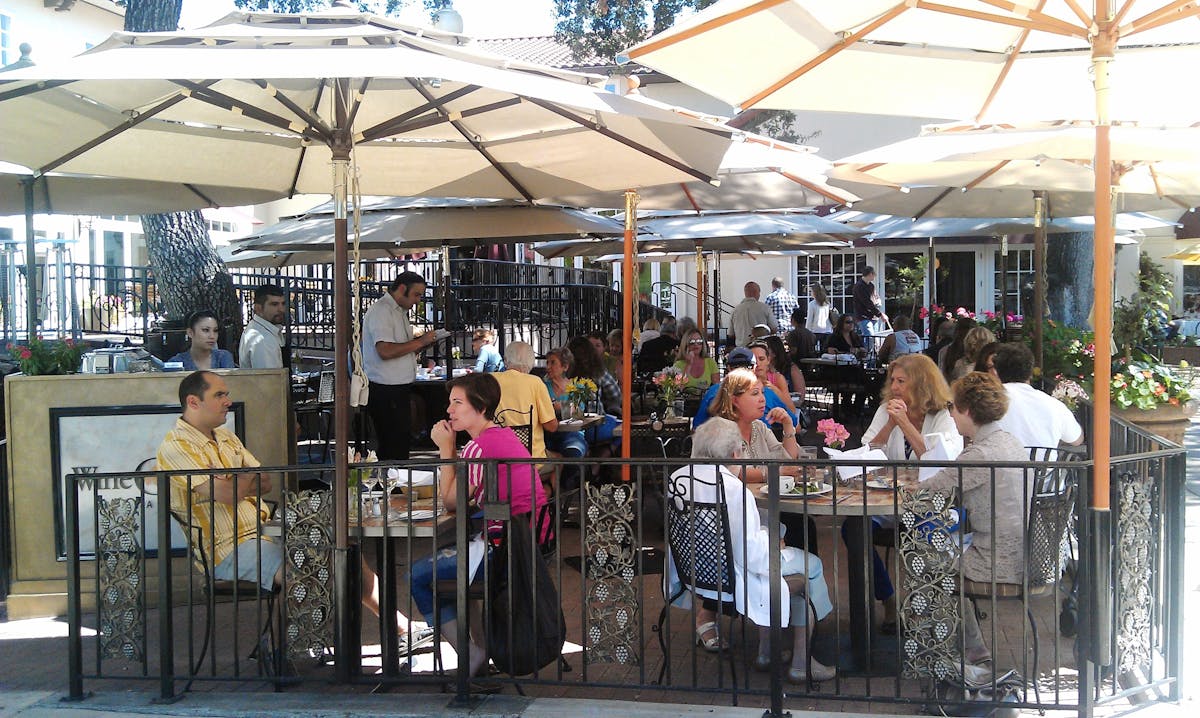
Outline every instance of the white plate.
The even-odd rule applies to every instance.
[[[864,482],[865,486],[869,488],[876,489],[890,490],[895,488],[895,484],[890,481],[879,479],[872,479]]]
[[[415,509],[411,511],[411,520],[416,521],[431,519],[435,516],[434,511],[430,509]],[[401,511],[407,521],[409,517],[409,511]]]
[[[824,495],[832,491],[832,485],[821,483],[822,488],[818,490],[805,492],[794,492],[780,493],[780,498],[798,499],[807,496],[811,497]],[[765,496],[769,494],[769,486],[765,484],[759,488],[760,493]]]

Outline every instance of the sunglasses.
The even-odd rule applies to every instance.
[[[687,343],[690,345],[703,345],[705,342],[702,340],[691,340]]]

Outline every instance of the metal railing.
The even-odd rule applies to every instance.
[[[428,260],[402,262],[376,261],[363,263],[360,316],[400,271],[413,270],[427,277],[428,299],[416,308],[416,324],[445,326],[448,320],[462,334],[455,338],[461,353],[470,353],[469,330],[484,327],[495,329],[502,342],[520,339],[531,342],[540,351],[564,345],[569,338],[597,328],[617,326],[619,302],[605,272],[490,260],[452,259],[449,312],[438,298],[442,280],[439,262]],[[61,261],[40,266],[40,330],[48,335],[126,337],[140,342],[164,317],[154,277],[148,267],[79,264]],[[333,347],[333,270],[329,264],[260,270],[232,270],[244,321],[252,317],[253,290],[264,283],[274,283],[288,291],[289,307],[286,335],[290,347],[300,351],[330,351]],[[12,271],[12,307],[2,307],[4,341],[23,339],[26,333],[24,310],[24,276]]]
[[[562,608],[557,625],[566,632],[561,657],[524,676],[495,678],[505,685],[568,688],[580,697],[654,691],[712,693],[767,707],[774,716],[796,701],[865,701],[953,710],[981,705],[1072,710],[1085,717],[1101,702],[1150,698],[1177,699],[1181,632],[1184,454],[1135,431],[1114,461],[1113,521],[1101,531],[1086,510],[1091,462],[949,463],[954,488],[990,492],[993,503],[1007,478],[1061,470],[1077,490],[1077,573],[1064,572],[1055,554],[1044,597],[1037,597],[1028,565],[1019,597],[1003,601],[1002,570],[993,556],[987,596],[975,604],[989,615],[982,631],[997,668],[969,668],[960,626],[968,584],[960,572],[951,495],[908,484],[892,493],[887,513],[898,518],[886,567],[899,585],[901,615],[899,638],[875,634],[870,588],[873,558],[865,487],[833,480],[831,461],[765,462],[770,490],[753,493],[766,515],[767,546],[780,546],[780,519],[787,519],[789,542],[805,546],[813,520],[827,523],[818,550],[833,609],[813,641],[814,656],[828,664],[859,665],[821,683],[785,684],[786,661],[774,652],[767,674],[752,670],[756,630],[748,621],[718,619],[726,646],[711,654],[696,645],[697,607],[664,611],[663,577],[675,565],[665,553],[670,540],[669,474],[686,463],[681,459],[604,460],[596,477],[588,460],[547,460],[559,487],[533,531],[545,560]],[[270,524],[255,521],[254,532],[278,537],[288,557],[272,602],[257,588],[241,601],[211,602],[203,570],[172,576],[171,529],[201,505],[173,506],[164,473],[120,475],[138,489],[123,497],[104,497],[105,476],[80,474],[67,477],[80,490],[67,492],[71,693],[82,695],[84,679],[153,679],[166,699],[191,681],[264,681],[269,685],[331,679],[326,662],[339,623],[347,642],[336,653],[334,680],[357,683],[439,684],[467,698],[473,689],[462,652],[455,675],[453,654],[443,639],[465,646],[469,629],[480,645],[520,638],[479,632],[497,611],[495,553],[514,549],[491,541],[492,557],[472,582],[464,560],[443,576],[452,582],[421,586],[412,571],[444,545],[467,557],[471,537],[485,522],[503,527],[513,510],[496,500],[497,477],[518,469],[518,462],[420,460],[393,465],[412,470],[395,487],[416,498],[441,464],[455,467],[457,506],[469,506],[477,495],[485,508],[475,524],[443,514],[445,496],[410,501],[353,496],[349,552],[334,549],[331,491],[296,491],[300,480],[328,479],[328,470],[311,467],[266,468],[286,487]],[[422,600],[468,615],[430,650],[405,659],[389,616],[421,617]],[[356,592],[361,553],[375,560],[382,590],[382,619],[361,622]],[[780,501],[778,476],[784,467],[796,467],[802,479],[829,481],[830,499]],[[1057,602],[1077,591],[1082,613],[1074,639],[1063,637]],[[92,513],[94,565],[85,572],[78,529],[81,503]],[[774,647],[782,647],[782,596],[770,590],[768,633]],[[780,551],[767,551],[766,565],[753,566],[768,586],[780,586],[784,578]],[[895,481],[916,471],[913,462],[879,462],[878,477]],[[749,606],[749,576],[735,576],[730,603]],[[85,670],[82,628],[91,621],[99,630]],[[351,475],[369,488],[372,472],[392,464],[355,465]],[[994,516],[967,516],[976,529],[999,530]],[[1023,544],[1034,534],[1031,512],[1019,528]],[[399,563],[406,566],[408,592],[396,588]],[[1025,624],[1027,615],[1050,627],[1049,637]],[[971,472],[987,477],[983,489],[967,487]],[[850,519],[847,544],[832,530]],[[157,554],[147,548],[148,531],[156,526]],[[203,632],[211,645],[199,650],[201,625],[221,625]],[[1026,481],[1020,500],[1035,500]],[[1040,646],[1038,670],[1033,670],[1033,647]],[[84,614],[84,597],[99,612]],[[750,511],[727,520],[750,521]],[[1120,547],[1111,558],[1101,550]]]

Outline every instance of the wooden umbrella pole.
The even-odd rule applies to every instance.
[[[632,364],[633,308],[637,298],[637,292],[633,282],[633,264],[635,257],[634,244],[637,222],[636,212],[638,196],[635,190],[628,190],[624,193],[625,203],[625,217],[622,274],[622,345],[621,383],[622,387],[622,415],[623,439],[621,443],[621,458],[628,459],[631,455],[630,451],[632,442],[630,435],[631,416]],[[630,481],[630,466],[626,462],[622,467],[622,480]]]
[[[1034,219],[1035,223],[1034,234],[1034,292],[1031,316],[1026,318],[1026,323],[1030,325],[1032,332],[1032,349],[1035,365],[1040,371],[1043,365],[1043,331],[1045,314],[1046,290],[1046,223],[1047,219],[1046,192],[1038,189],[1034,194],[1035,210]]]
[[[1094,420],[1092,442],[1095,478],[1091,497],[1093,509],[1109,511],[1110,437],[1110,383],[1111,377],[1114,233],[1112,206],[1112,173],[1109,114],[1109,63],[1113,58],[1115,39],[1108,1],[1097,0],[1095,7],[1098,32],[1094,40],[1092,57],[1097,117],[1095,132],[1095,206],[1094,319],[1095,339],[1093,411]]]

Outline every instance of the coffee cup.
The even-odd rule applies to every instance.
[[[779,479],[779,488],[780,494],[792,493],[795,487],[795,481],[794,477],[788,476],[781,476]]]

